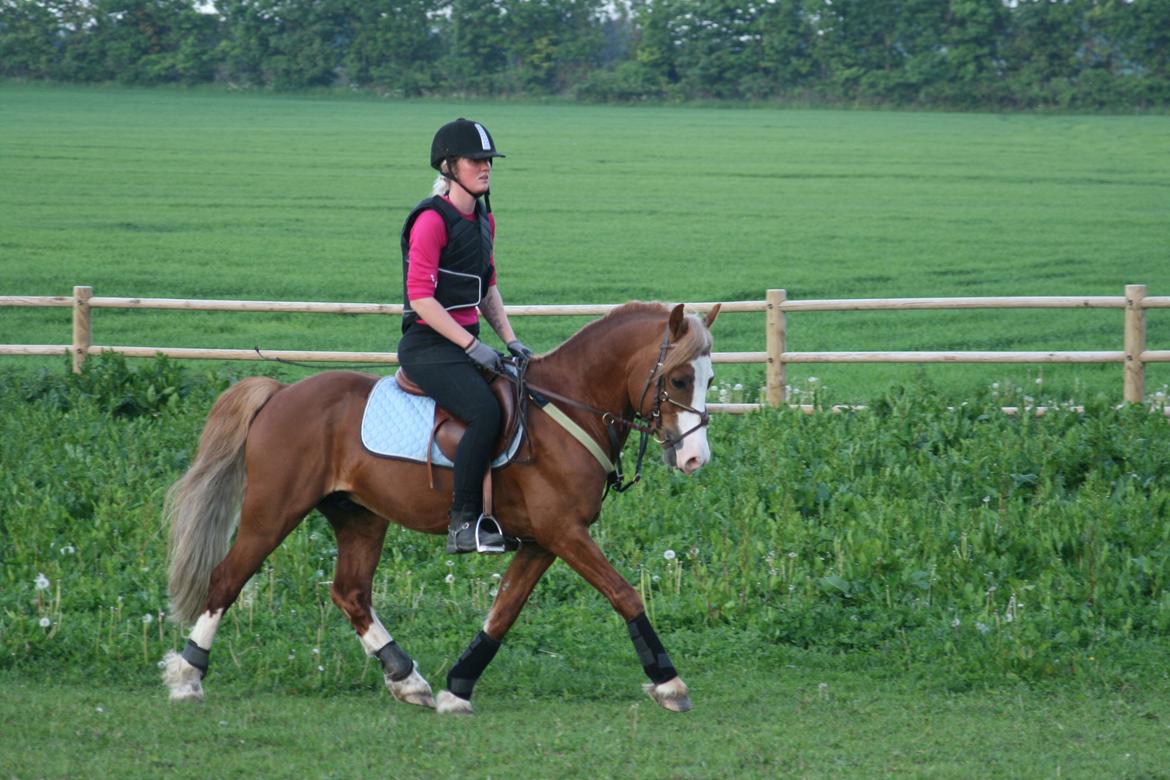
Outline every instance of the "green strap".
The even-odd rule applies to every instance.
[[[594,439],[583,429],[554,404],[550,401],[540,408],[545,412],[555,421],[563,427],[591,453],[606,470],[607,475],[616,472],[614,464]]]

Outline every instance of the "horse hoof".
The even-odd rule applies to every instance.
[[[671,680],[657,685],[652,683],[643,684],[643,690],[657,703],[665,709],[675,712],[685,712],[693,709],[693,704],[689,697],[688,690],[685,684],[678,676]]]
[[[437,696],[435,702],[436,711],[441,714],[470,715],[474,714],[473,708],[470,700],[463,699],[453,694],[446,690],[441,690]]]
[[[202,685],[202,673],[179,655],[173,651],[169,651],[164,657],[160,664],[163,680],[169,691],[169,700],[174,701],[201,701],[204,696]]]
[[[419,672],[416,665],[409,676],[399,681],[392,681],[388,675],[384,676],[386,684],[395,699],[410,704],[431,708],[435,708],[431,686]]]

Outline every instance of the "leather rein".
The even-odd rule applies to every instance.
[[[641,479],[644,458],[650,437],[666,449],[676,448],[686,437],[709,425],[710,417],[708,410],[700,410],[671,398],[665,387],[666,376],[662,371],[667,354],[671,347],[668,327],[660,344],[657,358],[649,373],[641,395],[638,407],[630,419],[528,382],[526,378],[528,358],[518,358],[514,361],[518,369],[517,375],[500,371],[500,375],[517,384],[522,398],[530,398],[543,408],[553,399],[600,417],[606,426],[611,452],[615,454],[611,462],[601,464],[608,469],[606,490],[622,493],[636,485]],[[659,438],[662,428],[661,408],[664,403],[699,416],[699,423],[676,437],[664,436]],[[622,428],[639,432],[640,436],[634,476],[629,481],[624,476],[621,459],[623,445],[619,432]],[[653,403],[648,415],[641,413],[652,386],[654,387]],[[569,428],[570,433],[577,437],[579,433]]]

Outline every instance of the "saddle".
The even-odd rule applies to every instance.
[[[491,459],[495,459],[507,450],[515,437],[520,421],[517,385],[498,375],[484,375],[501,409],[502,424],[500,434],[492,448]],[[436,403],[427,458],[428,473],[432,467],[430,454],[432,442],[442,454],[453,461],[459,443],[466,431],[466,423]],[[401,366],[395,374],[395,380],[401,390],[409,394],[426,397],[427,393],[410,379]]]

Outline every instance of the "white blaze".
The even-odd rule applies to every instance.
[[[693,431],[683,439],[676,449],[676,465],[686,473],[691,474],[710,461],[710,454],[706,427],[698,427],[702,421],[698,414],[682,410],[678,415],[678,426],[680,435]],[[704,355],[691,362],[694,372],[693,395],[689,406],[700,412],[705,411],[707,390],[714,373],[710,355]]]

